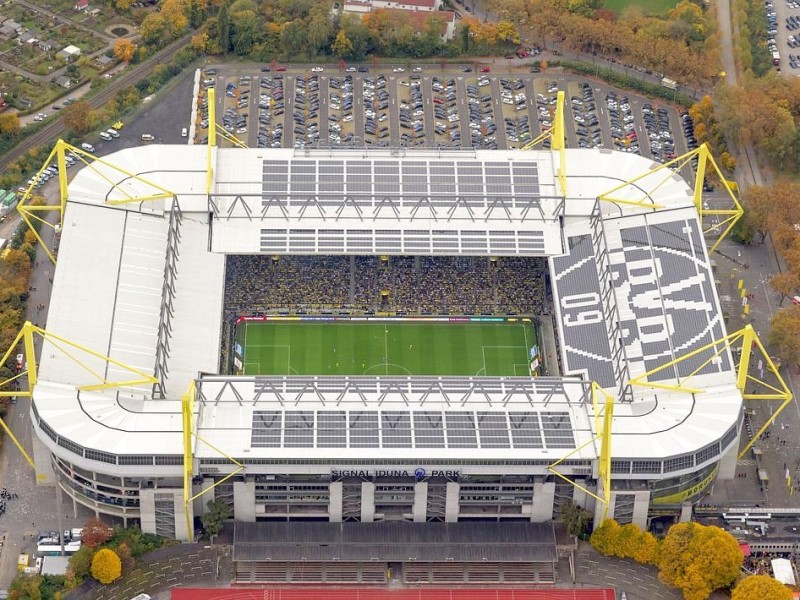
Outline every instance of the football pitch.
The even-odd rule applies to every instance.
[[[236,331],[236,347],[244,354],[240,358],[243,368],[238,371],[246,375],[384,375],[501,376],[530,376],[529,350],[537,343],[536,330],[531,322],[454,323],[424,322],[361,322],[269,321],[263,322],[243,321],[238,324]]]

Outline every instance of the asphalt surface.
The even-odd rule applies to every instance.
[[[422,120],[425,135],[420,145],[425,148],[450,145],[450,137],[434,134],[435,122],[443,122],[449,132],[450,123],[434,115],[435,103],[431,100],[442,101],[438,106],[446,107],[445,92],[437,93],[432,90],[433,81],[439,80],[445,88],[448,82],[454,82],[456,93],[457,124],[461,134],[461,147],[472,147],[467,85],[478,86],[480,78],[485,77],[489,84],[479,87],[478,95],[489,94],[493,99],[480,105],[489,111],[497,130],[493,133],[498,149],[520,148],[526,142],[507,139],[505,118],[517,119],[527,115],[532,138],[542,133],[536,103],[537,94],[549,95],[546,90],[547,82],[556,82],[558,88],[566,91],[566,131],[568,147],[578,147],[579,143],[569,97],[580,96],[579,82],[588,82],[592,88],[604,147],[614,147],[606,105],[606,94],[615,89],[596,79],[563,73],[558,68],[544,74],[530,74],[527,68],[518,64],[515,68],[502,72],[491,69],[490,73],[464,72],[460,65],[448,65],[444,70],[438,65],[422,65],[419,80],[423,94],[423,115],[411,118]],[[366,77],[374,81],[382,74],[386,79],[385,89],[389,95],[389,107],[384,111],[376,110],[377,117],[386,112],[388,119],[384,122],[378,122],[376,127],[388,126],[390,135],[383,143],[399,147],[401,134],[411,131],[400,127],[400,102],[410,98],[411,72],[394,73],[390,67],[382,64],[379,69],[371,68],[369,73],[345,73],[334,67],[326,67],[322,73],[318,73],[320,106],[317,117],[312,119],[304,109],[306,127],[313,123],[318,125],[320,132],[318,146],[327,147],[331,145],[328,139],[329,114],[334,113],[342,117],[345,111],[330,109],[330,94],[342,92],[329,86],[332,77],[342,81],[345,76],[353,76],[353,123],[343,125],[343,130],[354,134],[353,143],[341,146],[378,146],[382,141],[364,132],[364,81]],[[297,76],[307,79],[313,75],[307,67],[290,67],[283,73],[263,73],[253,66],[237,65],[231,66],[213,65],[217,70],[215,87],[219,120],[226,109],[235,108],[237,115],[247,115],[247,132],[234,134],[253,148],[257,145],[259,109],[257,105],[260,94],[270,92],[260,87],[261,77],[274,80],[278,74],[283,80],[285,109],[282,116],[274,116],[266,132],[271,133],[278,122],[283,124],[282,147],[293,147],[299,136],[294,131],[295,99]],[[688,151],[681,127],[679,111],[663,100],[651,100],[630,92],[615,90],[618,98],[628,97],[635,119],[635,127],[643,157],[653,158],[642,114],[643,105],[649,102],[655,109],[662,107],[668,110],[671,130],[677,156]],[[501,103],[501,78],[513,82],[522,80],[524,87],[513,92],[526,94],[526,109],[517,112],[512,105]],[[236,98],[226,96],[225,91],[227,83],[234,83],[240,90],[249,89],[250,101],[247,107],[240,109]],[[240,84],[240,77],[250,75],[251,83]],[[198,141],[208,134],[206,130],[197,130]],[[228,146],[231,142],[221,141],[221,146]]]

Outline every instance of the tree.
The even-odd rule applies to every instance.
[[[231,517],[231,512],[227,504],[219,501],[208,501],[207,506],[208,510],[201,518],[205,532],[211,537],[215,536],[221,531],[224,521]]]
[[[337,34],[331,48],[333,53],[338,57],[343,59],[351,56],[353,52],[353,43],[348,37],[345,31],[342,28]]]
[[[166,23],[162,12],[152,12],[145,17],[140,27],[140,33],[145,43],[149,45],[155,45],[162,41],[166,34]]]
[[[767,575],[751,575],[743,579],[735,588],[732,595],[732,600],[792,600],[792,593],[789,588],[779,581]]]
[[[112,549],[104,548],[98,551],[93,558],[91,569],[92,576],[99,582],[107,585],[118,579],[121,575],[121,561],[118,555]]]
[[[616,547],[620,526],[614,519],[606,519],[593,532],[589,540],[591,545],[599,552],[605,555],[615,555]]]
[[[217,21],[218,43],[220,51],[224,54],[231,50],[231,35],[230,37],[231,30],[229,9],[226,1],[224,0],[219,9],[217,17]]]
[[[135,48],[133,41],[127,38],[120,38],[115,42],[113,51],[116,58],[119,60],[126,62],[130,62],[134,56]]]
[[[38,575],[21,575],[16,577],[9,587],[9,597],[12,598],[28,600],[41,600],[42,596],[40,590],[42,577]]]
[[[242,56],[250,54],[255,43],[259,27],[257,18],[255,12],[248,10],[231,14],[231,43],[233,51],[238,55]]]
[[[76,587],[91,571],[92,560],[94,556],[94,549],[84,544],[82,544],[79,550],[72,555],[69,560],[68,576]]]
[[[744,558],[737,541],[731,534],[715,526],[706,526],[691,522],[675,524],[671,527],[661,545],[659,560],[659,576],[662,581],[682,590],[685,600],[706,600],[714,590],[730,586],[737,578]]]
[[[800,306],[792,305],[781,309],[774,313],[771,322],[771,329],[769,335],[769,343],[776,348],[779,356],[785,363],[791,363],[796,365],[800,365]]]
[[[567,500],[561,509],[561,514],[568,531],[571,535],[578,536],[582,536],[586,533],[591,517],[590,513],[579,506],[570,500]]]
[[[800,273],[794,270],[789,270],[774,275],[769,281],[771,287],[777,292],[781,294],[780,304],[782,304],[786,297],[790,296],[795,294],[796,290],[800,289]]]
[[[82,544],[91,548],[95,548],[111,539],[113,532],[104,522],[97,518],[92,518],[84,524],[81,537]]]
[[[63,122],[66,128],[79,135],[86,133],[91,127],[94,112],[90,104],[84,100],[80,100],[63,109]]]
[[[4,114],[0,114],[0,135],[7,136],[12,136],[18,133],[21,127],[18,115],[15,113],[6,113]]]

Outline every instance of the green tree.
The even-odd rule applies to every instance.
[[[342,59],[349,58],[353,52],[353,43],[348,37],[345,31],[342,28],[337,34],[332,46],[332,51],[334,55]]]
[[[231,26],[229,9],[226,1],[223,1],[219,9],[217,16],[217,27],[218,43],[220,50],[223,54],[229,52],[231,48]]]
[[[112,549],[104,548],[97,551],[92,560],[91,572],[93,577],[99,582],[107,585],[118,579],[121,575],[121,561],[118,555]]]
[[[38,575],[26,575],[20,574],[14,580],[9,587],[9,597],[19,600],[41,600],[42,597],[40,589],[42,581],[42,577]]]
[[[242,12],[232,13],[231,24],[231,42],[234,53],[240,56],[249,55],[251,52],[256,41],[259,28],[258,20],[254,11],[247,10]]]
[[[207,506],[208,510],[201,518],[205,532],[211,537],[217,535],[221,531],[224,521],[231,517],[231,512],[227,504],[219,501],[208,501]]]
[[[743,555],[736,540],[732,535],[716,526],[706,526],[692,522],[675,524],[671,527],[661,545],[659,560],[659,576],[662,581],[679,589],[683,592],[685,600],[706,600],[714,590],[731,586],[738,576],[743,560]]]
[[[751,575],[741,580],[734,590],[732,596],[732,600],[792,600],[792,593],[789,588],[779,581],[767,575]]]
[[[68,574],[74,585],[78,585],[84,578],[90,574],[91,570],[92,560],[94,556],[94,549],[86,545],[82,545],[81,548],[70,557],[69,562]]]
[[[293,20],[285,25],[281,31],[281,44],[284,54],[289,57],[295,57],[304,53],[307,48],[307,29],[305,23],[301,20]]]
[[[591,517],[590,513],[579,506],[570,500],[567,500],[561,508],[561,514],[565,525],[570,534],[576,536],[583,536],[587,531]]]

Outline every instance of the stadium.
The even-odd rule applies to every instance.
[[[552,582],[557,554],[552,522],[568,499],[592,512],[597,523],[606,515],[646,527],[653,516],[689,517],[692,506],[716,479],[734,477],[744,398],[726,332],[693,190],[680,175],[637,155],[607,150],[521,151],[256,149],[150,145],[120,150],[99,160],[82,153],[86,166],[70,181],[62,214],[52,295],[32,399],[35,462],[39,484],[60,485],[75,503],[149,532],[187,541],[210,499],[228,504],[235,518],[234,556],[237,582],[384,582],[388,566],[402,564],[406,582]]]

